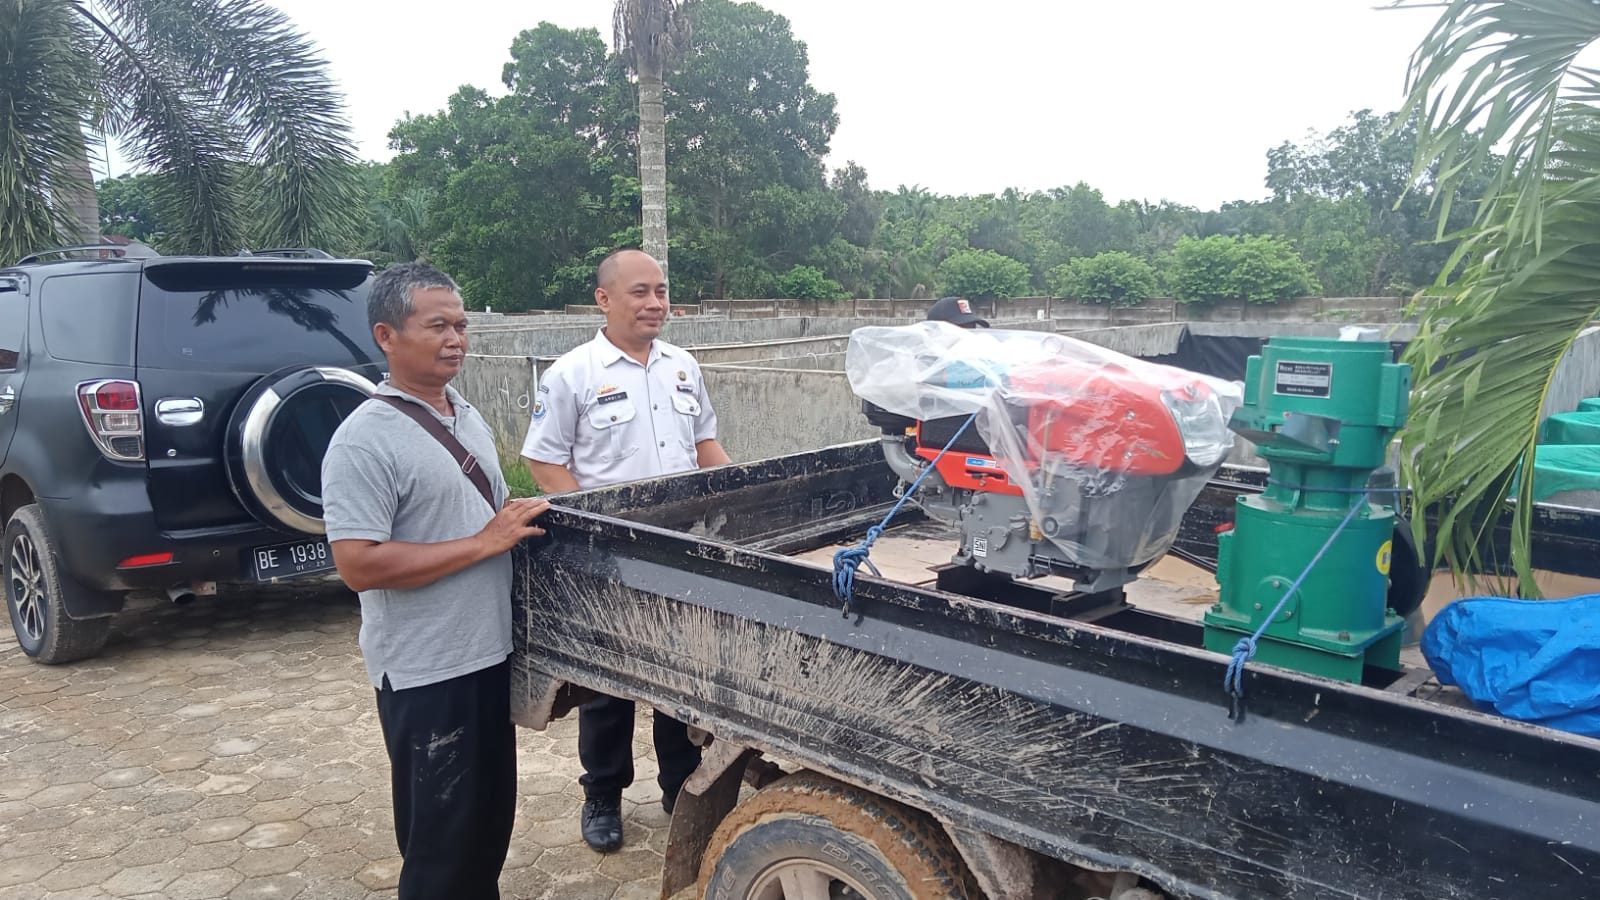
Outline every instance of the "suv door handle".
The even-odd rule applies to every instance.
[[[198,398],[164,398],[157,401],[154,406],[155,414],[158,421],[171,426],[186,426],[195,424],[201,421],[204,409],[203,402]]]
[[[8,413],[12,408],[14,404],[16,395],[12,386],[8,385],[0,393],[0,415]]]

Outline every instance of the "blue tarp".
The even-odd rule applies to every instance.
[[[1525,600],[1491,597],[1461,599],[1445,607],[1429,624],[1420,646],[1432,670],[1442,683],[1456,685],[1481,708],[1512,718],[1600,738],[1600,593],[1561,600]]]

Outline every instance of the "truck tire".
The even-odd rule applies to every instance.
[[[711,839],[701,865],[698,888],[704,900],[981,900],[982,896],[944,830],[930,818],[903,805],[808,771],[781,778],[733,810],[722,822]]]
[[[44,517],[38,505],[30,504],[17,509],[6,527],[0,545],[7,606],[19,645],[25,654],[43,664],[61,664],[94,656],[102,650],[108,638],[111,622],[110,616],[74,620],[66,612],[64,604],[64,580],[69,577],[62,572],[54,544],[47,530]]]

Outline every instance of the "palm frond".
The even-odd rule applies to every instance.
[[[238,138],[248,170],[254,207],[250,216],[256,241],[295,246],[341,245],[360,233],[362,205],[355,160],[341,98],[311,42],[281,12],[258,0],[221,0],[198,4],[187,0],[101,0],[104,5],[140,24],[153,52],[182,70],[194,91],[214,99],[214,108]]]
[[[1596,94],[1592,74],[1573,67],[1580,52],[1600,37],[1600,4],[1577,0],[1397,0],[1392,5],[1399,8],[1443,7],[1441,15],[1412,57],[1408,78],[1408,97],[1396,119],[1403,122],[1416,115],[1418,123],[1415,177],[1419,177],[1437,161],[1439,189],[1434,196],[1442,206],[1438,219],[1442,233],[1456,184],[1473,172],[1479,171],[1493,149],[1505,144],[1505,156],[1493,192],[1477,210],[1477,222],[1501,224],[1505,239],[1540,243],[1546,202],[1543,196],[1548,161],[1556,139],[1554,123],[1564,101],[1581,101]]]
[[[101,95],[105,98],[104,129],[122,140],[125,154],[134,162],[164,176],[157,199],[165,220],[171,223],[167,244],[180,251],[203,253],[230,253],[242,246],[242,206],[239,179],[240,144],[232,136],[214,98],[194,88],[185,69],[174,62],[149,35],[142,9],[124,13],[124,4],[108,4],[102,16],[79,0],[68,1],[101,35],[96,49],[101,69]]]
[[[613,38],[616,51],[624,57],[635,72],[659,77],[667,63],[687,46],[692,32],[692,17],[688,12],[693,0],[616,0],[613,18]]]
[[[1537,595],[1530,552],[1533,497],[1532,471],[1541,417],[1555,370],[1578,336],[1600,310],[1600,163],[1600,109],[1562,102],[1555,106],[1536,144],[1539,169],[1536,195],[1540,242],[1526,240],[1529,226],[1514,201],[1500,204],[1494,218],[1479,222],[1463,241],[1445,271],[1461,260],[1467,266],[1457,282],[1435,287],[1448,301],[1426,309],[1407,357],[1418,374],[1408,426],[1402,437],[1402,468],[1419,504],[1438,508],[1439,554],[1458,572],[1469,574],[1495,567],[1481,557],[1486,531],[1498,520],[1515,483],[1511,563],[1526,595]],[[1523,169],[1512,177],[1527,178]]]
[[[71,242],[78,237],[66,198],[93,187],[83,181],[81,161],[85,159],[84,126],[93,109],[95,76],[92,60],[74,51],[93,43],[94,37],[75,14],[56,0],[5,0],[6,9],[0,16],[0,224],[0,265],[9,264],[27,253]]]

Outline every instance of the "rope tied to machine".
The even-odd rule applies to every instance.
[[[1245,665],[1256,653],[1259,640],[1271,624],[1276,621],[1284,607],[1359,510],[1366,506],[1368,498],[1375,493],[1403,494],[1410,492],[1404,488],[1369,488],[1359,489],[1359,495],[1341,522],[1333,530],[1320,548],[1252,634],[1239,640],[1233,648],[1232,658],[1224,674],[1224,688],[1230,698],[1230,719],[1240,723],[1245,715],[1243,678]],[[1307,486],[1292,486],[1327,492],[1343,492],[1338,489],[1311,488]]]
[[[855,546],[841,549],[834,554],[832,584],[835,595],[842,603],[842,617],[848,618],[851,612],[855,575],[860,566],[865,564],[874,576],[881,578],[881,574],[869,557],[871,547],[883,533],[892,519],[912,496],[927,475],[935,470],[937,464],[951,448],[977,417],[978,413],[974,412],[964,421],[934,458],[927,464],[886,515],[878,524],[870,527],[861,543]]]

